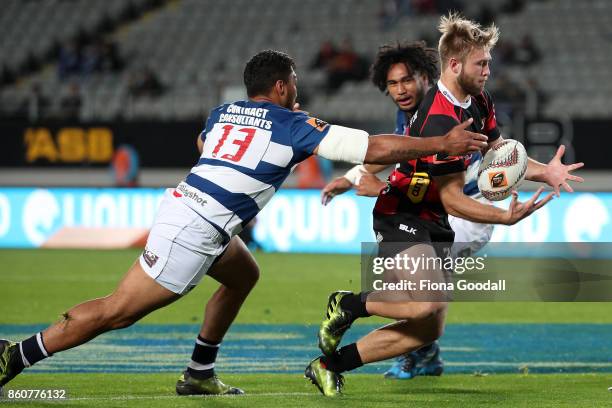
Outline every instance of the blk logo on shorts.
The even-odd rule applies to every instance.
[[[413,235],[416,235],[417,229],[413,227],[410,227],[406,225],[402,224],[399,225],[399,230],[404,231]]]
[[[149,267],[153,267],[159,258],[159,257],[152,252],[146,249],[145,249],[143,253],[143,258]]]

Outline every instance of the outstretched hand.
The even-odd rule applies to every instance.
[[[326,185],[323,189],[321,195],[321,201],[324,206],[328,204],[336,195],[342,194],[347,191],[350,190],[353,185],[347,178],[343,177],[339,177],[334,180]]]
[[[561,162],[561,160],[565,152],[565,145],[560,145],[555,155],[549,163],[547,164],[543,178],[544,182],[552,187],[555,195],[559,196],[561,187],[568,192],[572,192],[574,191],[567,181],[583,182],[585,180],[581,177],[570,174],[571,172],[584,166],[583,162],[565,165]]]
[[[479,151],[488,146],[488,137],[484,135],[467,131],[466,128],[472,124],[473,120],[474,119],[470,118],[469,119],[460,124],[453,127],[453,129],[444,136],[444,142],[443,151],[450,156],[459,156]]]
[[[518,193],[515,191],[512,192],[512,200],[508,209],[506,212],[507,218],[504,223],[507,225],[513,225],[532,214],[534,212],[542,207],[552,200],[554,193],[552,192],[542,199],[537,201],[544,189],[541,186],[531,198],[531,199],[525,202],[518,202]]]

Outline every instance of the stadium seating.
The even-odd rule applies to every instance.
[[[380,2],[364,0],[234,0],[228,3],[211,0],[182,0],[161,3],[158,7],[117,28],[108,38],[118,44],[120,52],[127,62],[124,72],[95,74],[80,81],[83,100],[82,119],[111,119],[121,116],[129,118],[174,119],[201,118],[207,110],[221,102],[227,86],[240,84],[244,62],[250,55],[264,48],[274,48],[290,52],[297,60],[301,88],[310,95],[309,109],[326,118],[341,120],[354,118],[357,111],[365,120],[387,120],[394,110],[368,82],[348,83],[337,93],[328,96],[318,90],[325,74],[307,69],[321,42],[328,39],[338,42],[350,36],[357,52],[371,58],[381,43],[404,39],[435,38],[438,15],[403,15],[392,28],[381,30],[379,16]],[[611,114],[605,99],[612,89],[609,67],[612,62],[612,2],[601,0],[528,1],[523,11],[513,14],[498,13],[496,20],[506,41],[517,42],[525,34],[530,34],[543,57],[533,65],[522,67],[494,66],[497,71],[502,69],[522,88],[527,89],[527,78],[535,78],[547,101],[541,112],[548,116],[601,117]],[[80,30],[97,24],[106,15],[112,18],[120,14],[128,2],[113,0],[103,2],[47,0],[31,1],[6,0],[0,19],[0,63],[10,68],[18,67],[31,55],[39,56],[50,52],[54,44],[74,37]],[[0,90],[1,111],[7,113],[27,97],[32,83],[39,83],[56,107],[68,84],[58,78],[54,63]],[[145,67],[152,69],[167,89],[161,96],[133,98],[128,93],[129,74]],[[474,16],[484,3],[499,12],[505,0],[467,2],[464,13]],[[140,5],[147,0],[131,1]]]

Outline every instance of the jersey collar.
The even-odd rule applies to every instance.
[[[437,84],[438,88],[440,91],[446,98],[449,101],[454,105],[466,109],[471,105],[471,96],[468,95],[468,96],[464,102],[461,102],[457,100],[448,89],[441,81],[442,80],[438,80]]]

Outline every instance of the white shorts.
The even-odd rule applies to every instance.
[[[161,285],[171,291],[181,295],[186,293],[198,284],[217,258],[226,249],[227,245],[222,236],[218,231],[196,212],[181,202],[180,198],[176,198],[172,194],[173,189],[168,189],[165,194],[155,218],[154,224],[150,232],[145,249],[139,259],[141,265],[145,272]]]
[[[454,242],[458,244],[453,246],[453,255],[457,256],[460,255],[465,257],[470,256],[485,246],[490,240],[493,232],[494,224],[483,224],[470,221],[461,218],[448,215],[448,220],[451,227],[455,233]],[[489,201],[481,197],[471,197],[484,204],[490,204]]]

